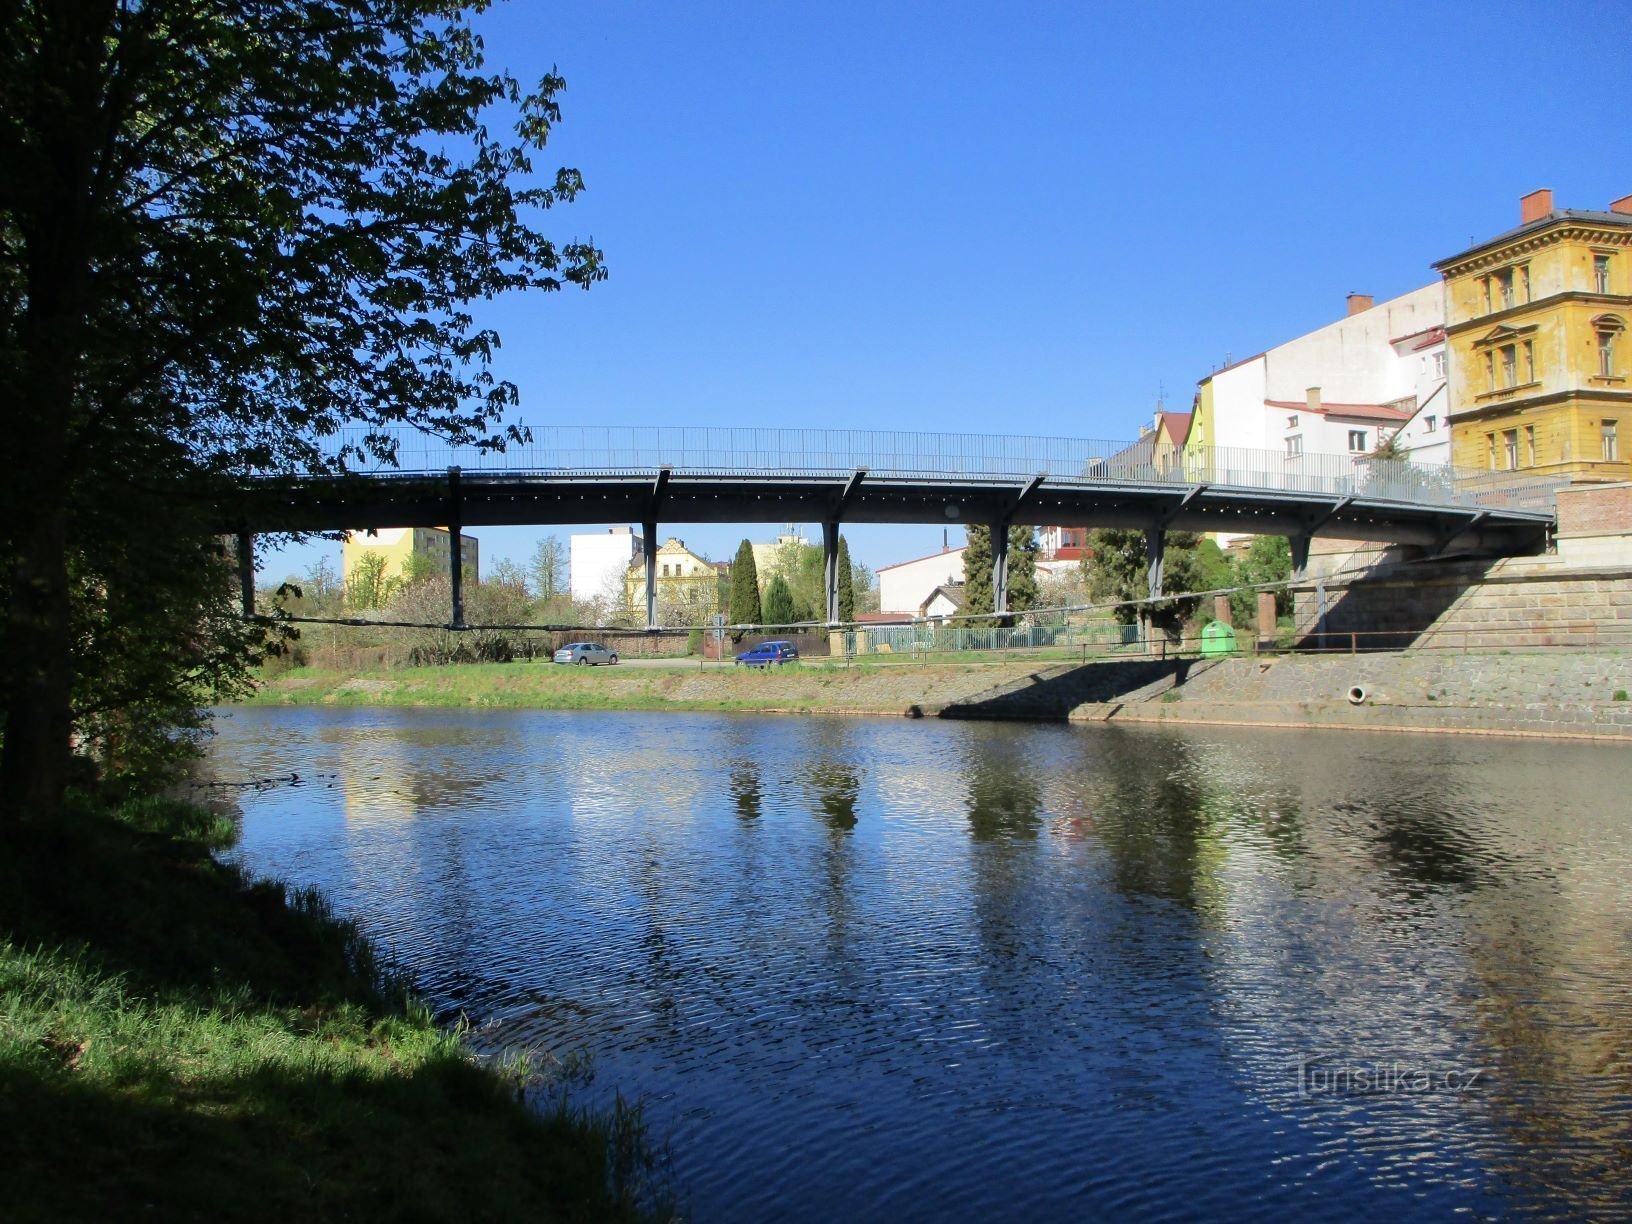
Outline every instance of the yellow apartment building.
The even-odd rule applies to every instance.
[[[446,528],[384,528],[348,533],[343,544],[343,576],[347,602],[350,606],[368,608],[381,606],[416,568],[416,558],[426,558],[440,575],[448,572],[451,534]],[[479,580],[479,547],[477,538],[461,533],[461,557],[464,580],[473,584]]]
[[[1564,476],[1576,481],[1624,481],[1632,478],[1627,435],[1632,428],[1632,340],[1632,195],[1616,201],[1605,212],[1555,209],[1549,189],[1523,196],[1519,227],[1434,264],[1444,279],[1449,366],[1448,414],[1452,435],[1452,463],[1463,467]]]
[[[729,564],[712,562],[694,553],[678,537],[669,537],[656,553],[656,585],[659,608],[680,618],[676,620],[665,618],[667,623],[701,624],[703,618],[726,607],[729,601]],[[629,608],[642,608],[646,604],[644,557],[637,557],[626,572],[626,599]]]

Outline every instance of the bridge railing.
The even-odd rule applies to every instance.
[[[395,463],[350,464],[360,470],[434,472],[456,465],[471,471],[533,473],[649,472],[663,466],[698,474],[819,476],[865,469],[878,476],[1023,480],[1039,475],[1088,483],[1200,484],[1494,509],[1552,510],[1559,479],[1348,454],[1286,453],[1264,449],[1222,447],[1158,453],[1153,438],[1132,442],[1026,435],[756,427],[604,426],[553,426],[531,430],[529,439],[498,450],[456,445],[412,430],[342,431],[330,443],[373,452],[370,438],[392,447]]]

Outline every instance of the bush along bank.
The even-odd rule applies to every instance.
[[[4,1213],[11,1220],[205,1219],[214,1220],[639,1220],[650,1163],[635,1110],[599,1117],[560,1105],[541,1114],[522,1101],[531,1074],[525,1061],[485,1066],[379,963],[354,925],[331,914],[318,896],[255,880],[212,856],[233,838],[232,821],[191,805],[144,798],[111,810],[81,798],[60,823],[0,830],[0,1167],[5,1168]]]

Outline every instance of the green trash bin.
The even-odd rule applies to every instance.
[[[1230,655],[1237,653],[1236,637],[1232,627],[1220,621],[1215,620],[1207,624],[1203,629],[1201,635],[1201,656],[1206,657]]]

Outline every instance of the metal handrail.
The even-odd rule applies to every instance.
[[[760,427],[608,426],[553,426],[531,430],[502,450],[470,444],[459,445],[410,429],[344,429],[324,442],[327,455],[347,451],[353,471],[430,473],[457,466],[468,471],[553,474],[651,471],[664,467],[690,474],[818,476],[866,470],[876,476],[920,478],[1028,479],[1040,475],[1058,481],[1179,486],[1201,485],[1476,508],[1551,511],[1562,479],[1349,454],[1286,454],[1268,449],[1225,447],[1158,453],[1153,438],[1133,442],[1042,436]],[[356,454],[372,457],[358,465]],[[385,452],[392,461],[371,458]]]

